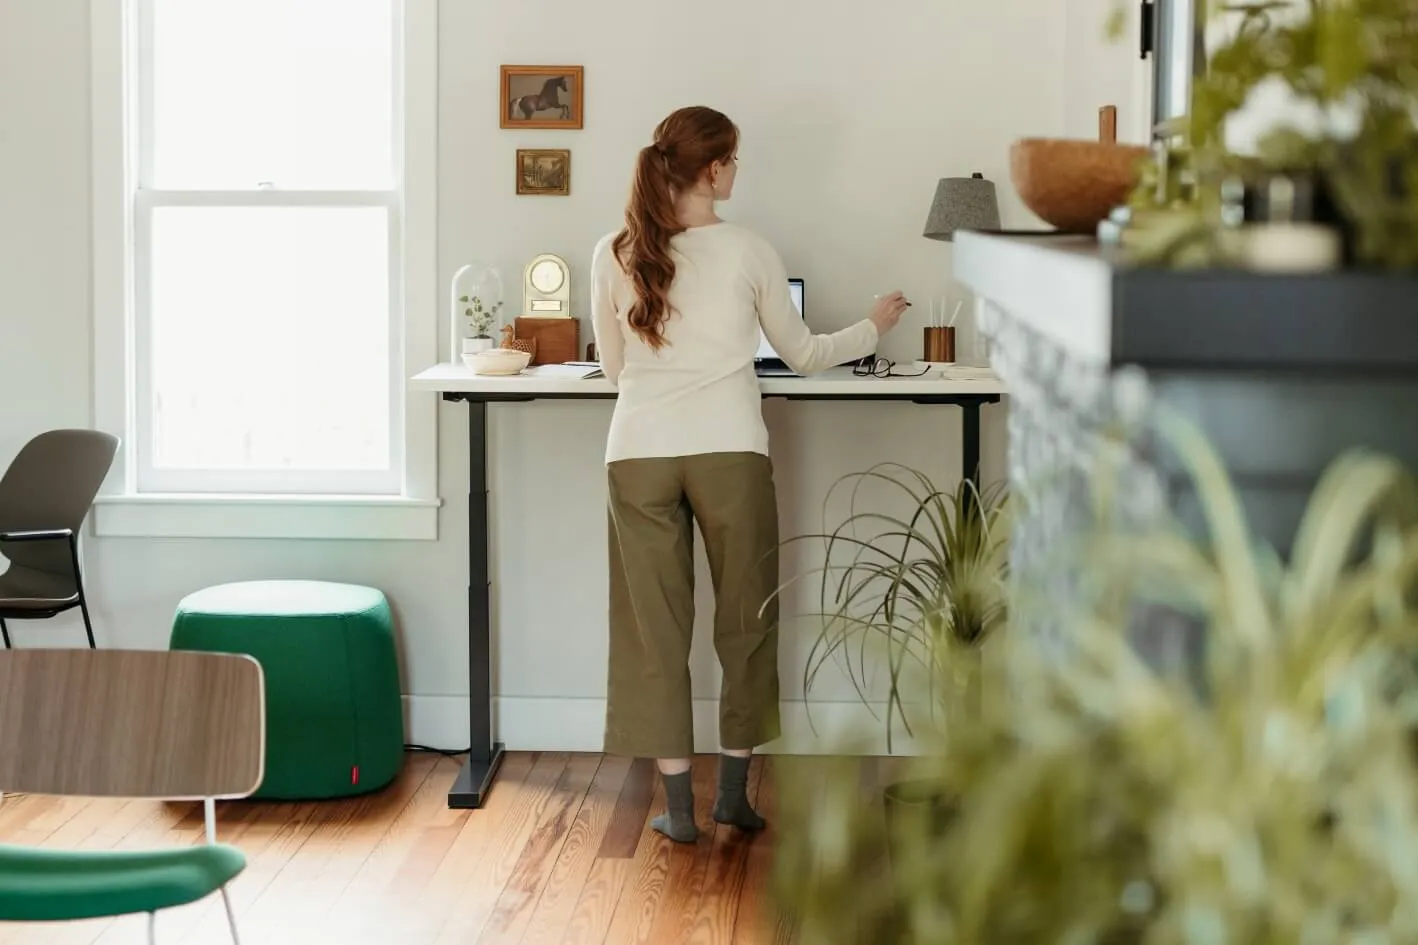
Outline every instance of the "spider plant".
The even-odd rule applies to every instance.
[[[786,582],[774,594],[815,579],[820,610],[811,616],[818,628],[804,668],[803,689],[810,692],[825,667],[841,666],[862,702],[871,708],[871,679],[879,665],[885,664],[887,694],[884,724],[890,752],[897,721],[909,737],[916,732],[907,707],[925,702],[933,713],[968,712],[979,707],[980,650],[1005,620],[1004,591],[1008,551],[1007,494],[1002,484],[980,490],[967,479],[952,493],[938,489],[924,473],[896,464],[886,463],[838,479],[823,501],[823,523],[836,498],[847,492],[848,512],[838,525],[821,533],[798,536],[784,543],[822,542],[825,563]],[[921,679],[925,694],[910,691],[911,679]]]
[[[1161,431],[1185,461],[1205,515],[1205,535],[1197,537],[1172,520],[1138,534],[1103,529],[1067,552],[1088,576],[1086,600],[1069,614],[1069,646],[1046,652],[1019,634],[1001,634],[1012,685],[1010,703],[967,723],[947,717],[933,748],[907,762],[912,777],[936,779],[952,800],[947,821],[887,820],[863,801],[859,779],[842,768],[786,787],[778,861],[780,893],[800,920],[804,941],[971,945],[1145,942],[1149,945],[1345,945],[1413,940],[1418,932],[1418,783],[1411,743],[1413,689],[1408,667],[1418,629],[1418,490],[1408,472],[1388,458],[1359,453],[1337,459],[1312,494],[1288,564],[1253,541],[1234,488],[1200,433],[1173,418],[1162,418]],[[1203,623],[1209,639],[1200,681],[1146,664],[1126,633],[1139,604],[1168,608]],[[892,869],[877,868],[888,842]]]

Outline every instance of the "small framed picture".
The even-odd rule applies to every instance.
[[[569,196],[571,167],[571,151],[564,149],[519,149],[516,153],[517,166],[516,193],[521,195]]]
[[[501,70],[501,128],[554,129],[583,129],[584,71],[583,66],[554,66],[502,65]]]

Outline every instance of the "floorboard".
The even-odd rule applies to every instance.
[[[693,772],[701,838],[696,845],[675,846],[648,828],[649,817],[664,804],[653,763],[591,754],[511,753],[483,810],[473,812],[448,810],[445,797],[462,759],[411,752],[396,783],[373,795],[326,802],[233,802],[218,805],[219,838],[242,849],[249,866],[231,887],[244,945],[293,945],[327,941],[347,945],[579,945],[771,945],[793,941],[792,929],[767,898],[772,859],[772,830],[755,837],[711,823],[715,758],[695,758]],[[135,850],[204,842],[201,805],[18,796],[0,802],[0,842],[62,849]],[[0,945],[137,945],[146,941],[146,920],[130,917],[60,924],[0,923]],[[219,897],[160,914],[157,931],[162,945],[225,945],[230,941]],[[770,817],[774,806],[771,759],[756,759],[750,773],[750,795]]]

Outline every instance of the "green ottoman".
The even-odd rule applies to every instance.
[[[266,760],[264,778],[254,797],[274,799],[322,799],[361,794],[382,788],[396,777],[403,760],[403,726],[401,696],[391,613],[384,595],[379,590],[347,584],[305,581],[234,582],[189,594],[178,605],[170,640],[171,649],[250,654],[263,666],[266,691]]]

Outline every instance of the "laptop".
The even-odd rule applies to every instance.
[[[761,376],[796,376],[796,372],[789,368],[774,349],[760,326],[760,341],[755,356],[755,372]],[[790,295],[799,315],[805,319],[805,283],[803,279],[790,277],[788,281]]]

